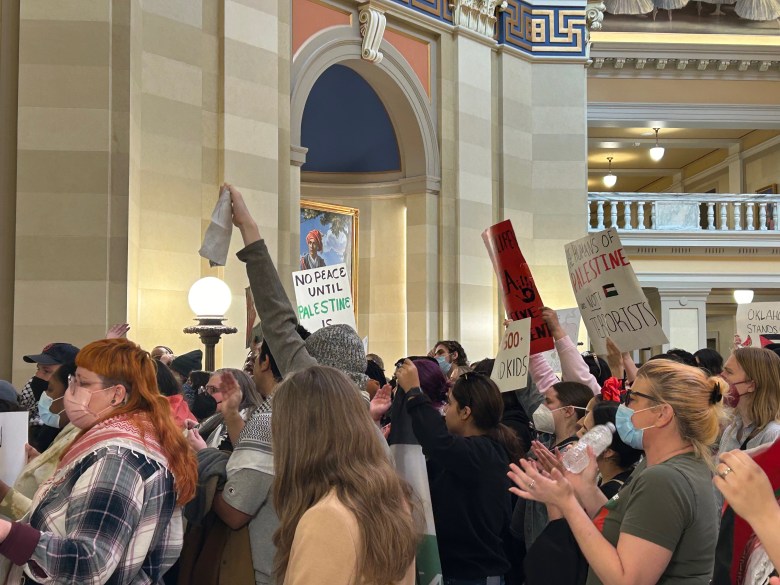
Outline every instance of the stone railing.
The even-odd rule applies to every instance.
[[[589,231],[598,231],[610,227],[626,231],[637,230],[673,231],[682,232],[721,231],[745,231],[776,232],[780,230],[780,195],[689,193],[676,194],[660,193],[624,193],[592,192],[588,194],[589,218]]]

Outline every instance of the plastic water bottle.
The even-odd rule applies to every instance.
[[[613,438],[613,434],[616,429],[613,423],[609,422],[604,425],[596,425],[583,436],[576,445],[564,453],[563,464],[566,469],[573,473],[580,473],[588,466],[589,458],[587,447],[590,446],[595,456],[599,456],[603,452],[611,445]]]

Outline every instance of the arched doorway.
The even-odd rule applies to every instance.
[[[382,49],[385,57],[379,65],[360,60],[361,40],[350,37],[352,30],[347,27],[323,31],[297,54],[293,66],[293,88],[291,104],[291,144],[308,150],[300,174],[300,199],[359,208],[358,330],[368,338],[370,350],[389,356],[404,355],[409,347],[417,351],[433,342],[438,332],[438,248],[440,160],[433,105],[412,68],[392,46],[383,42]]]

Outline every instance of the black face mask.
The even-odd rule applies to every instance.
[[[40,400],[42,393],[48,389],[48,381],[42,379],[34,375],[30,382],[30,386],[33,392],[36,401]]]
[[[199,422],[202,421],[216,413],[217,409],[217,402],[210,394],[203,392],[205,393],[198,394],[193,401],[191,408],[191,412],[195,415]]]

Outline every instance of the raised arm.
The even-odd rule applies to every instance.
[[[262,323],[264,339],[269,346],[281,373],[284,375],[316,364],[316,360],[310,356],[303,341],[296,331],[297,315],[286,294],[277,271],[262,239],[257,225],[252,217],[240,192],[234,186],[228,186],[231,194],[233,214],[233,222],[240,230],[245,246],[238,254],[238,258],[246,264],[246,269],[256,308]]]

